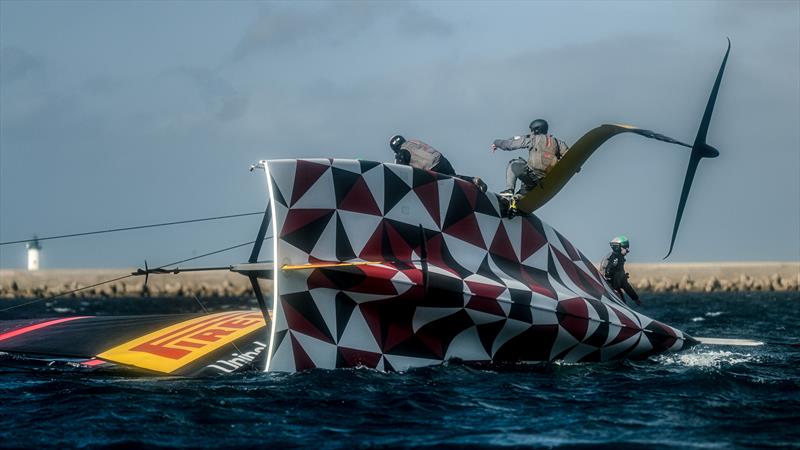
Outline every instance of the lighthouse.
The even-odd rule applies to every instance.
[[[35,234],[33,240],[28,242],[27,245],[28,262],[27,266],[29,271],[35,271],[39,270],[40,260],[40,254],[41,246],[36,235]]]

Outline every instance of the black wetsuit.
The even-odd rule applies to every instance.
[[[625,259],[621,252],[613,251],[604,258],[601,264],[601,269],[606,280],[624,301],[623,290],[633,300],[638,304],[640,304],[638,295],[628,281],[628,275],[625,271],[624,265]]]

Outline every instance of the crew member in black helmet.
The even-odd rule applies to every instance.
[[[627,294],[638,305],[642,305],[638,295],[628,281],[629,275],[624,269],[625,256],[630,250],[629,240],[624,236],[619,236],[610,241],[612,252],[605,257],[601,263],[601,270],[605,279],[619,296],[621,299],[625,300],[623,292]]]
[[[503,140],[499,139],[495,140],[491,146],[493,152],[498,149],[509,151],[526,148],[529,152],[527,160],[520,158],[516,158],[510,161],[507,167],[507,178],[506,189],[499,194],[512,198],[516,186],[516,182],[519,178],[521,185],[517,194],[523,196],[540,182],[569,148],[566,143],[548,134],[548,123],[543,119],[536,119],[529,124],[530,134],[518,136]]]
[[[457,175],[454,169],[448,160],[441,153],[431,146],[419,140],[407,140],[402,136],[398,134],[391,137],[389,143],[391,148],[395,154],[395,164],[408,165],[420,169],[429,170],[463,179],[476,185],[480,190],[485,192],[487,187],[485,183],[478,177],[473,177]]]

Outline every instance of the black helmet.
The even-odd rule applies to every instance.
[[[402,144],[406,142],[406,139],[402,136],[398,134],[391,137],[389,143],[393,151],[397,152],[401,149]]]
[[[533,134],[546,134],[548,131],[548,122],[543,119],[536,119],[530,123],[529,128]]]

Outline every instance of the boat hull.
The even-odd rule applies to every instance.
[[[562,235],[534,215],[503,218],[498,197],[460,179],[399,165],[353,160],[323,159],[268,161],[266,168],[272,214],[274,273],[273,317],[266,371],[292,371],[309,369],[363,366],[384,370],[402,370],[441,363],[450,359],[479,362],[598,361],[644,357],[666,351],[678,351],[695,342],[681,331],[632,310],[612,291],[591,262]]]

